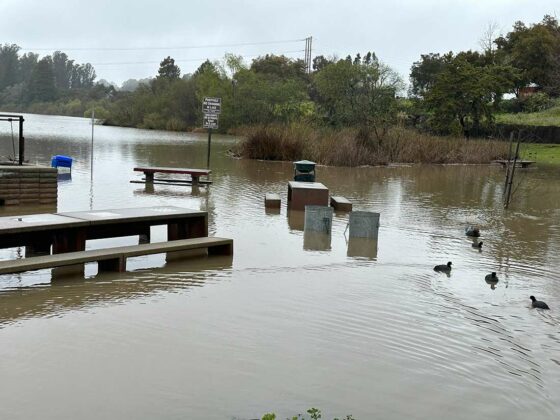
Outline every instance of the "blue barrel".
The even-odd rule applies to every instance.
[[[62,155],[56,155],[51,158],[51,167],[56,167],[54,168],[61,167],[66,167],[71,168],[73,159],[71,157]]]

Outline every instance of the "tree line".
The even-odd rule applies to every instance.
[[[107,97],[112,92],[109,87],[95,82],[96,74],[94,67],[90,63],[80,64],[69,58],[66,53],[58,51],[40,58],[38,54],[31,52],[20,54],[21,47],[14,44],[2,44],[0,48],[0,108],[9,111],[29,111],[43,112],[52,109],[52,113],[59,113],[67,115],[82,115],[88,104]]]
[[[497,35],[495,26],[490,25],[481,40],[481,51],[467,51],[443,54],[433,53],[422,55],[420,60],[412,64],[411,75],[409,114],[417,125],[439,133],[462,132],[465,136],[486,134],[491,130],[496,112],[508,112],[537,111],[559,104],[560,88],[560,27],[556,18],[546,15],[541,22],[529,26],[517,21],[506,35]],[[504,101],[506,93],[514,96]]]
[[[560,28],[556,19],[546,15],[541,22],[530,25],[517,21],[506,35],[497,34],[494,27],[489,27],[481,42],[481,50],[424,54],[412,65],[408,93],[401,77],[372,52],[343,58],[318,56],[313,59],[312,72],[307,74],[303,60],[271,54],[259,57],[246,64],[241,56],[227,54],[222,61],[204,61],[194,73],[182,75],[179,67],[170,56],[163,60],[154,79],[127,80],[120,90],[103,81],[95,82],[95,71],[90,64],[78,64],[59,51],[40,59],[35,53],[19,54],[19,46],[6,44],[0,47],[0,106],[29,110],[53,106],[49,111],[73,115],[88,115],[94,107],[96,116],[113,125],[172,130],[186,130],[202,126],[201,104],[205,96],[222,97],[220,129],[225,130],[241,126],[276,123],[306,122],[335,128],[356,127],[365,141],[372,139],[381,141],[388,129],[400,121],[437,134],[462,134],[468,137],[487,134],[494,124],[494,113],[528,111],[550,106],[560,96]],[[523,92],[528,87],[536,91],[535,95],[524,97]]]

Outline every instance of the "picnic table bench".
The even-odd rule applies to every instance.
[[[181,184],[186,183],[190,183],[194,186],[198,186],[200,184],[211,184],[211,181],[207,180],[200,180],[200,176],[208,176],[211,174],[211,170],[203,169],[183,168],[167,167],[135,167],[133,171],[143,172],[145,176],[145,183],[154,183],[158,181],[157,183],[177,183]],[[169,174],[190,175],[190,179],[180,179],[154,178],[155,173]],[[130,181],[134,183],[139,181]]]

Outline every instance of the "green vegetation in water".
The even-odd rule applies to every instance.
[[[527,160],[533,160],[539,163],[554,164],[560,165],[560,144],[536,144],[522,144],[521,157]]]
[[[496,115],[496,122],[498,123],[516,125],[543,126],[560,126],[560,105],[537,112],[526,112],[502,114]]]
[[[437,163],[441,164],[460,163],[488,163],[495,159],[503,159],[507,157],[508,142],[484,140],[467,140],[463,138],[435,136],[400,127],[393,127],[382,137],[376,137],[375,133],[370,133],[363,130],[349,128],[337,129],[301,124],[254,126],[240,129],[236,132],[244,137],[233,147],[233,153],[242,158],[289,161],[308,159],[324,165],[343,166],[381,165],[392,163]]]

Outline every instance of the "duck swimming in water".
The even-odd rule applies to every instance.
[[[532,302],[532,307],[535,308],[544,309],[549,310],[550,309],[548,305],[545,302],[536,300],[537,299],[533,296],[530,296],[530,298]]]
[[[496,272],[492,272],[491,274],[487,274],[485,277],[485,279],[488,283],[488,281],[494,282],[498,282],[499,280],[496,274]]]
[[[477,228],[473,226],[468,226],[465,230],[465,234],[470,237],[480,237],[480,230]]]
[[[439,272],[446,273],[450,273],[450,272],[452,268],[452,262],[449,261],[446,265],[437,265],[434,267],[434,271]]]

